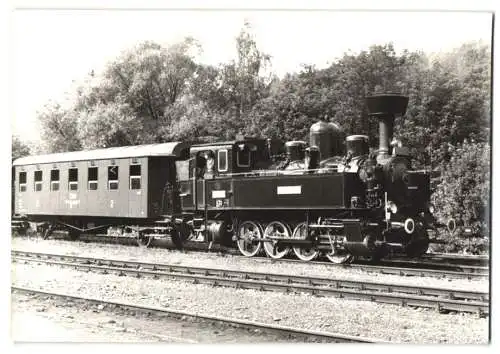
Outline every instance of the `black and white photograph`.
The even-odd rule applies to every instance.
[[[42,6],[31,1],[14,1],[8,16],[9,116],[11,147],[9,181],[5,185],[11,235],[6,242],[9,341],[14,347],[29,343],[83,343],[157,343],[163,353],[172,344],[308,344],[305,350],[355,349],[324,344],[443,345],[472,344],[491,347],[493,332],[491,311],[493,79],[495,13],[492,9],[402,8],[347,8],[294,2],[275,9],[271,3],[231,8],[214,2],[195,6],[125,2],[105,6],[94,1]]]

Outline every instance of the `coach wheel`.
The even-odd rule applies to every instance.
[[[44,229],[42,232],[42,238],[45,240],[49,238],[53,231],[53,228],[50,226],[49,226],[45,228]]]
[[[264,238],[291,238],[291,233],[289,227],[282,222],[278,221],[273,221],[266,226],[264,233]],[[274,259],[279,259],[283,257],[289,253],[291,247],[275,247],[274,242],[264,242],[264,247],[266,254],[270,257]]]
[[[174,245],[178,250],[182,250],[184,245],[184,240],[182,235],[181,232],[175,229],[171,231],[171,240]]]
[[[332,263],[339,264],[344,264],[352,262],[353,258],[353,256],[347,251],[336,250],[325,253],[325,255]]]
[[[237,243],[238,248],[244,256],[251,257],[257,255],[261,249],[261,244],[260,240],[262,237],[262,231],[261,227],[258,223],[251,221],[245,221],[239,225],[237,233],[238,238]]]
[[[72,230],[69,231],[68,235],[71,241],[72,240],[77,240],[79,238],[80,234],[81,233],[77,230],[72,229]]]
[[[311,261],[318,257],[319,251],[314,248],[307,248],[296,246],[292,248],[294,252],[297,257],[298,258],[303,261]],[[307,230],[306,223],[302,222],[296,226],[293,232],[292,238],[299,239],[307,239]]]
[[[135,236],[136,241],[139,247],[145,247],[145,248],[149,247],[154,237],[145,235],[144,234],[143,232],[134,230],[133,233]]]
[[[26,231],[26,236],[27,234],[28,238],[36,238],[37,236],[37,232],[30,226]]]

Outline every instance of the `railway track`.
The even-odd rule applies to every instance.
[[[145,277],[179,279],[197,284],[203,284],[269,291],[308,293],[318,296],[331,296],[350,299],[371,301],[406,306],[432,308],[442,312],[451,311],[477,313],[481,316],[489,314],[489,294],[481,292],[456,290],[452,289],[402,285],[326,278],[252,272],[162,264],[149,263],[133,261],[107,259],[17,251],[11,251],[14,261],[34,262],[99,272],[107,274],[112,273],[137,277]]]
[[[479,264],[487,264],[489,261],[489,256],[485,255],[470,255],[458,254],[436,253],[427,253],[422,256],[423,259],[438,260],[442,260],[460,263],[465,263],[470,264],[468,263]]]
[[[469,259],[469,264],[472,256],[458,256],[458,257],[441,254],[435,255],[427,255],[421,260],[393,259],[386,260],[376,265],[362,261],[350,264],[334,264],[328,261],[315,260],[307,263],[327,266],[357,269],[368,272],[386,274],[405,276],[425,276],[442,278],[475,279],[485,278],[489,276],[489,267],[473,265],[462,265],[454,263],[442,263],[435,260],[440,259],[453,259],[457,260],[461,258]],[[81,235],[79,240],[85,242],[116,243],[123,245],[137,245],[134,239],[102,235]],[[269,262],[273,263],[277,262],[304,263],[303,261],[291,258],[273,259],[265,257],[253,257],[256,261]],[[200,247],[199,244],[188,245],[190,251],[206,252],[206,246]],[[239,252],[225,249],[218,251],[227,252],[234,256],[242,257]],[[154,239],[155,246],[161,247],[165,247],[165,243]],[[57,234],[53,235],[59,239],[67,238],[65,236]],[[478,257],[483,260],[486,257]]]
[[[425,254],[418,258],[411,259],[397,256],[385,259],[380,263],[388,263],[396,265],[407,266],[417,265],[421,267],[425,267],[435,269],[447,269],[451,270],[455,269],[462,272],[475,273],[486,272],[489,268],[489,257],[479,256],[469,256],[445,254],[436,254],[428,253],[430,254]]]
[[[489,267],[467,267],[462,268],[456,265],[449,269],[417,268],[421,263],[406,263],[407,267],[395,266],[396,263],[389,262],[385,262],[376,265],[365,262],[348,264],[335,264],[325,261],[312,261],[306,263],[331,267],[338,267],[346,269],[354,269],[370,273],[376,273],[392,275],[405,276],[432,277],[441,278],[464,279],[483,279],[489,277]],[[262,257],[254,257],[255,261],[259,262],[276,263],[284,262],[305,264],[302,260],[283,258],[278,260]]]
[[[243,328],[251,330],[259,330],[287,337],[300,338],[310,341],[345,343],[389,343],[384,341],[373,339],[328,332],[313,331],[271,324],[250,321],[238,319],[204,315],[202,314],[151,306],[93,298],[83,297],[70,294],[65,294],[43,290],[33,289],[15,286],[11,286],[11,291],[20,293],[35,294],[56,298],[81,302],[94,305],[103,305],[108,309],[132,311],[138,313],[154,314],[184,320],[188,318],[198,321],[205,321],[222,324],[228,326]]]
[[[467,274],[477,274],[488,275],[489,271],[489,267],[485,266],[475,265],[469,265],[450,263],[439,262],[423,260],[390,260],[378,262],[381,265],[391,266],[408,267],[420,267],[420,268],[437,270],[454,271]]]

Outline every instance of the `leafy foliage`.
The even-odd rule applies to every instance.
[[[443,221],[452,217],[461,221],[464,225],[472,227],[473,235],[489,235],[490,160],[490,148],[488,144],[471,142],[467,140],[457,146],[450,146],[450,161],[444,164],[440,168],[442,182],[437,187],[433,197],[437,212],[437,216]]]
[[[84,149],[95,149],[100,148],[133,145],[139,144],[148,139],[143,139],[143,126],[140,121],[134,116],[132,108],[127,104],[122,104],[110,103],[108,104],[97,104],[89,110],[81,112],[79,118],[79,135]]]
[[[12,136],[12,143],[11,154],[12,160],[25,156],[30,155],[30,147],[26,144],[20,140],[18,136]]]
[[[193,97],[202,102],[212,115],[212,120],[214,124],[210,124],[209,130],[212,135],[216,135],[220,129],[224,133],[217,136],[232,138],[239,133],[248,133],[252,130],[248,124],[250,112],[258,102],[269,95],[271,86],[277,79],[273,76],[266,73],[270,65],[270,56],[259,50],[251,31],[250,23],[245,23],[236,40],[237,60],[222,64],[217,68],[200,66],[192,86]],[[218,125],[221,120],[223,125]]]
[[[38,114],[38,118],[42,125],[41,135],[43,143],[43,151],[49,153],[67,151],[77,151],[82,149],[82,145],[80,139],[78,131],[78,114],[75,110],[64,108],[58,104],[48,104],[43,111]]]

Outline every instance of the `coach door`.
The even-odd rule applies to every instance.
[[[177,179],[179,182],[179,189],[181,205],[181,209],[184,211],[194,209],[194,188],[193,186],[194,182],[193,174],[194,176],[195,163],[194,159],[190,159],[186,160],[175,161],[177,175]]]
[[[176,167],[175,160],[171,158],[166,159],[167,169],[165,173],[166,182],[163,188],[162,196],[163,214],[168,215],[176,214],[181,212],[181,208],[180,191],[177,180],[177,172]]]
[[[146,168],[141,162],[145,162],[141,159],[133,158],[130,162],[128,169],[128,180],[129,208],[129,217],[147,217],[144,203],[145,193],[145,180],[144,176]]]
[[[194,182],[197,209],[202,210],[205,208],[206,200],[206,181],[214,179],[217,174],[216,165],[215,154],[214,150],[209,149],[197,153],[195,158],[196,164],[196,171],[195,169],[196,178]]]

